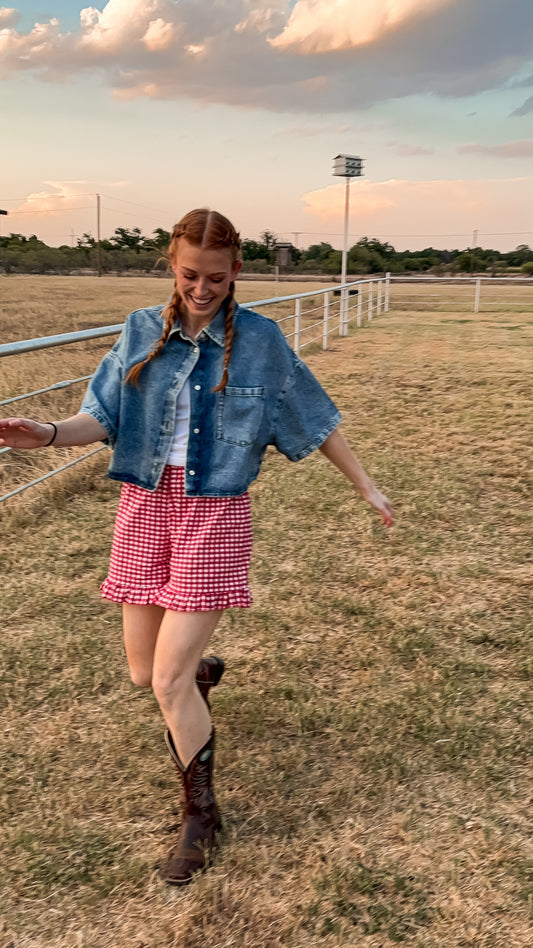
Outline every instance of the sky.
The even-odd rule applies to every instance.
[[[102,237],[110,236],[116,227],[138,227],[148,236],[157,227],[168,229],[189,209],[203,205],[227,213],[244,237],[256,238],[266,229],[302,248],[324,240],[339,248],[343,244],[345,183],[332,175],[333,158],[340,153],[364,158],[364,176],[350,183],[350,244],[363,236],[390,241],[397,249],[450,248],[478,245],[505,250],[533,243],[533,0],[112,0],[85,7],[74,0],[18,0],[17,7],[0,7],[0,98],[2,141],[0,183],[1,233],[34,234],[52,245],[73,244],[86,232],[96,235],[96,195],[100,193]]]

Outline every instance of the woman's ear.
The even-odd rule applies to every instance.
[[[233,266],[232,271],[232,280],[234,280],[235,279],[242,268],[242,262],[238,260],[237,260]]]

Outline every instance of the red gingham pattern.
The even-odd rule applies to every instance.
[[[123,484],[116,522],[108,577],[101,586],[102,597],[113,601],[137,604],[155,604],[174,611],[193,612],[251,606],[252,599],[247,580],[252,544],[250,501],[247,493],[236,497],[186,497],[184,491],[184,468],[167,466],[157,489],[153,492],[130,484]]]

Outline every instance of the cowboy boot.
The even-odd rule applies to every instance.
[[[216,686],[220,680],[224,672],[225,664],[223,660],[215,656],[210,656],[206,658],[202,658],[198,666],[196,677],[196,682],[204,700],[210,709],[210,704],[208,699],[208,695],[211,688]]]
[[[184,793],[182,823],[176,844],[171,850],[160,870],[160,876],[165,882],[176,885],[183,885],[189,883],[196,872],[205,870],[217,845],[216,835],[222,828],[219,810],[215,799],[213,785],[213,773],[215,734],[214,729],[208,740],[185,769],[177,753],[169,731],[164,734],[172,758],[181,776]]]

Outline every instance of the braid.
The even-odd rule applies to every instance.
[[[129,371],[126,377],[126,383],[138,384],[138,379],[143,368],[162,351],[168,339],[171,330],[175,322],[179,315],[181,299],[175,283],[171,299],[163,311],[162,316],[164,323],[163,331],[160,338],[153,349],[144,360],[133,366]]]
[[[228,368],[230,360],[232,346],[234,335],[234,324],[235,302],[234,298],[235,286],[233,281],[230,285],[230,292],[227,298],[227,305],[225,313],[225,351],[223,369],[223,375],[221,381],[212,391],[217,392],[222,391],[226,386],[228,382]]]

